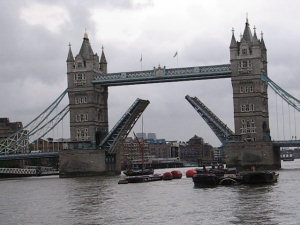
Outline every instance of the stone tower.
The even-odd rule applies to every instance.
[[[253,36],[247,18],[244,31],[240,41],[236,41],[235,37],[233,32],[230,47],[230,56],[232,75],[231,81],[232,81],[233,92],[234,114],[235,134],[240,137],[239,143],[230,143],[226,145],[227,163],[229,166],[242,167],[250,167],[252,165],[265,168],[276,168],[280,167],[279,150],[273,148],[270,135],[269,122],[267,83],[261,79],[261,74],[268,76],[267,69],[267,50],[262,36],[260,40],[257,37],[255,27]]]
[[[93,52],[92,48],[89,41],[88,35],[85,33],[81,47],[79,52],[74,59],[70,45],[67,61],[67,66],[68,91],[70,112],[70,129],[71,143],[70,148],[82,148],[95,148],[107,134],[108,130],[108,109],[107,105],[108,91],[107,87],[93,84],[92,81],[94,78],[95,74],[103,73],[107,73],[107,64],[103,48],[100,61],[99,60],[99,56]]]
[[[268,102],[267,83],[261,79],[261,74],[267,75],[267,61],[266,48],[264,42],[263,37],[259,41],[254,28],[254,34],[252,35],[247,18],[244,31],[239,42],[235,40],[234,34],[232,34],[232,38],[230,46],[230,55],[232,74],[233,100],[234,102],[234,114],[235,132],[237,135],[241,135],[243,141],[251,142],[260,141],[269,141],[270,139],[269,123]]]

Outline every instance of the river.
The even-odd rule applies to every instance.
[[[214,188],[194,188],[192,179],[184,177],[179,180],[134,184],[125,184],[119,185],[118,181],[121,176],[110,177],[60,178],[58,176],[5,179],[0,180],[0,225],[87,225],[110,224],[168,224],[172,225],[213,224],[282,224],[287,225],[300,224],[300,159],[291,162],[282,162],[282,168],[279,172],[279,181],[272,185],[248,186],[243,185],[237,186],[221,186]],[[155,172],[171,171],[173,169],[162,169]],[[184,174],[190,168],[180,168]]]

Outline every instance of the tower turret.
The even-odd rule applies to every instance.
[[[71,44],[69,42],[69,50],[67,60],[66,59],[67,65],[67,72],[71,72],[74,68],[74,62],[75,62],[72,52],[71,48]]]
[[[100,69],[102,72],[102,73],[106,74],[107,72],[107,63],[106,58],[104,52],[104,48],[102,45],[102,52],[100,60]]]
[[[232,36],[230,46],[230,52],[231,58],[236,57],[238,54],[238,45],[234,35],[234,29],[232,29]]]

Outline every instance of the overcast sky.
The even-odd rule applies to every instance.
[[[83,1],[36,1],[0,0],[0,46],[0,117],[9,117],[11,121],[21,121],[25,124],[36,116],[51,103],[67,87],[66,62],[69,41],[71,43],[74,56],[78,54],[86,28],[94,52],[101,53],[101,46],[104,46],[109,72],[120,72],[140,70],[140,56],[143,55],[143,69],[151,69],[159,64],[168,68],[177,67],[177,62],[173,55],[178,51],[178,67],[199,66],[229,63],[229,46],[231,38],[231,29],[235,28],[235,35],[238,40],[245,25],[246,13],[248,13],[250,27],[256,26],[258,35],[263,30],[265,43],[268,50],[268,63],[269,77],[295,97],[300,98],[299,80],[300,72],[300,25],[299,14],[300,2],[288,0],[277,1],[259,0],[246,1],[236,0],[225,1],[219,0],[186,1],[182,0],[124,1],[111,0]],[[157,133],[158,138],[186,141],[195,134],[204,137],[205,141],[215,146],[221,145],[219,141],[202,119],[185,99],[185,95],[197,96],[202,101],[233,130],[233,109],[232,90],[230,78],[220,80],[194,81],[115,87],[109,87],[109,120],[111,129],[136,98],[150,99],[150,103],[144,114],[144,131]],[[277,129],[276,102],[271,90],[269,90],[270,123],[272,138],[277,139],[278,133],[282,135],[282,128]],[[289,116],[286,105],[285,121],[291,120],[291,125],[285,124],[285,136],[293,136],[295,131],[293,109]],[[141,132],[141,123],[139,120],[133,130],[137,132]],[[281,107],[279,99],[277,112]],[[299,123],[300,117],[296,114],[296,119]],[[300,125],[297,130],[300,137]]]

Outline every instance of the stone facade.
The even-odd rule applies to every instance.
[[[0,118],[0,140],[8,137],[16,132],[20,129],[23,128],[22,122],[11,122],[10,123],[9,118]]]
[[[258,169],[278,169],[281,167],[280,152],[280,148],[275,148],[272,143],[273,142],[268,142],[264,141],[260,142],[250,142],[245,144],[245,142],[235,143],[230,143],[226,145],[226,163],[227,167],[235,167],[242,170],[250,170],[253,165]]]
[[[204,143],[204,142],[203,138],[199,137],[196,135],[190,139],[185,145],[181,144],[180,147],[180,159],[187,162],[210,162],[214,161],[213,151],[213,147],[207,143]]]
[[[64,150],[59,153],[59,165],[60,177],[69,177],[86,176],[109,175],[120,174],[121,170],[120,159],[120,155],[118,152],[115,159],[111,162],[106,161],[108,160],[104,151],[94,150],[72,150]]]
[[[69,98],[70,116],[70,130],[71,142],[90,142],[94,147],[99,144],[108,132],[108,110],[107,106],[108,88],[100,85],[96,85],[91,82],[96,74],[107,74],[107,64],[103,49],[100,61],[99,60],[99,56],[93,52],[87,35],[85,33],[80,51],[74,59],[70,46],[67,61],[68,94]]]
[[[261,74],[268,76],[267,69],[267,50],[262,36],[259,41],[254,28],[254,34],[252,35],[247,18],[244,31],[240,41],[236,41],[235,37],[233,32],[230,47],[230,55],[232,75],[231,81],[232,81],[233,92],[234,114],[235,134],[239,136],[241,143],[235,143],[227,144],[226,148],[227,160],[227,164],[237,167],[241,166],[246,167],[250,166],[255,162],[247,159],[255,157],[258,164],[278,167],[281,164],[277,162],[277,152],[273,149],[270,135],[269,122],[267,83],[261,79]],[[265,155],[265,157],[258,156],[261,154]]]
[[[23,126],[22,122],[11,122],[10,123],[9,118],[0,118],[0,141],[5,139],[16,133],[18,131],[23,128]],[[20,135],[24,136],[27,135],[28,131],[26,130],[25,130],[18,136],[12,137],[12,139],[16,141],[17,139],[22,137]],[[23,136],[22,145],[25,146],[28,144],[28,137],[24,138]],[[25,153],[29,151],[27,150],[29,149],[25,148],[21,150],[18,151],[21,153]],[[3,141],[2,146],[7,146],[8,142],[4,142]],[[10,144],[10,141],[9,142]]]

